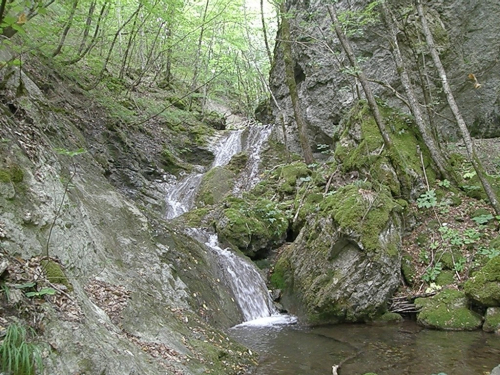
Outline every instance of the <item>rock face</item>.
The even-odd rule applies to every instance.
[[[500,47],[500,23],[500,3],[495,0],[455,0],[426,2],[425,9],[453,91],[463,116],[474,136],[491,137],[500,136],[500,95],[497,89],[500,84],[498,51]],[[290,16],[293,57],[295,61],[295,77],[297,82],[301,106],[309,126],[309,134],[313,147],[317,152],[322,144],[332,144],[335,139],[341,119],[358,99],[358,93],[361,89],[349,73],[349,64],[334,33],[325,2],[292,0],[285,2]],[[370,1],[364,0],[340,0],[335,5],[341,18],[349,19],[348,36],[362,67],[369,79],[376,81],[371,83],[375,95],[390,105],[407,112],[406,107],[397,99],[389,86],[402,93],[402,88],[394,65],[389,42],[384,36],[388,34],[376,8],[374,12],[362,12]],[[432,107],[431,119],[446,138],[456,138],[456,126],[446,119],[451,117],[429,54],[422,44],[425,39],[421,33],[421,28],[411,1],[388,1],[389,5],[396,14],[404,14],[404,27],[399,35],[401,47],[414,84],[419,85],[424,80],[424,85],[430,88],[427,100]],[[295,151],[300,150],[293,112],[285,80],[282,47],[278,41],[275,51],[275,61],[271,74],[271,87],[280,107],[271,104],[276,123],[281,123],[282,111],[288,120],[286,127],[288,146]],[[468,77],[472,72],[482,86],[476,90]],[[276,136],[283,140],[282,131]],[[419,88],[421,104],[424,99]]]
[[[464,285],[464,289],[469,299],[475,303],[485,307],[500,307],[500,256],[497,256],[492,259],[475,275],[468,280]]]

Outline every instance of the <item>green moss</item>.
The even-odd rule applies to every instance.
[[[488,307],[485,317],[485,321],[483,325],[483,330],[487,332],[498,332],[500,329],[500,307],[490,307],[489,309]]]
[[[52,260],[42,260],[41,265],[44,271],[49,282],[64,285],[71,291],[73,290],[73,287],[66,276],[60,264]]]
[[[248,160],[248,154],[243,152],[233,156],[228,164],[228,168],[235,173],[238,173],[242,171],[245,167]]]
[[[212,169],[203,176],[200,186],[199,192],[196,200],[198,204],[209,205],[220,203],[226,195],[230,193],[234,185],[235,173],[224,167],[217,167]]]
[[[464,284],[464,291],[469,298],[480,305],[488,307],[500,306],[500,256],[497,256],[489,260],[487,264]]]
[[[279,289],[284,290],[289,286],[286,280],[290,271],[290,267],[289,260],[285,257],[281,257],[278,261],[274,267],[274,269],[270,279],[271,286],[275,289]]]
[[[444,330],[473,330],[481,327],[482,321],[481,316],[471,311],[467,307],[467,300],[463,292],[451,289],[445,289],[433,297],[425,298],[419,298],[415,300],[415,305],[422,310],[418,313],[417,322],[427,327]]]
[[[391,150],[386,150],[376,123],[370,113],[366,104],[360,103],[352,109],[349,115],[345,132],[341,136],[341,141],[335,151],[335,159],[341,161],[344,172],[355,170],[370,176],[373,181],[389,188],[393,195],[409,197],[411,191],[415,184],[415,178],[423,178],[420,156],[416,151],[419,147],[423,153],[424,163],[429,180],[433,182],[435,178],[428,153],[415,129],[410,118],[386,106],[380,106],[381,115],[391,130],[390,136],[393,143]]]
[[[7,183],[11,182],[15,183],[19,183],[23,181],[24,179],[24,173],[22,169],[17,165],[12,165],[8,167],[3,169],[0,169],[0,182]]]
[[[359,233],[361,242],[366,250],[371,251],[376,251],[382,248],[387,248],[386,244],[382,244],[379,237],[388,224],[392,212],[401,208],[391,196],[388,190],[384,189],[378,192],[361,187],[357,185],[348,185],[339,189],[336,193],[324,199],[321,203],[320,208],[323,214],[329,214],[344,231],[352,233]],[[393,249],[395,253],[397,256],[397,249]]]
[[[454,272],[450,270],[445,270],[440,272],[436,279],[436,284],[440,286],[444,286],[453,284],[455,280],[454,279]]]
[[[221,240],[239,249],[247,255],[253,257],[254,253],[259,250],[268,246],[280,245],[285,238],[288,227],[288,220],[286,215],[275,202],[263,197],[258,198],[252,195],[247,195],[246,198],[240,198],[230,197],[225,200],[224,204],[227,208],[223,210],[221,219],[215,225],[218,233]]]
[[[293,163],[281,166],[274,171],[273,177],[278,179],[279,181],[278,189],[282,192],[286,194],[290,194],[295,193],[296,188],[298,180],[302,179],[302,181],[309,179],[313,172],[307,167],[305,163],[301,162],[293,162]]]
[[[401,315],[396,313],[391,312],[387,312],[373,320],[373,323],[379,324],[382,323],[395,323],[403,321],[403,319]]]
[[[416,279],[417,272],[413,262],[413,260],[410,254],[406,253],[402,255],[401,269],[404,280],[406,284],[412,286]]]

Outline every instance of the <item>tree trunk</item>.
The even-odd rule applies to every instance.
[[[100,29],[101,22],[106,16],[106,12],[108,3],[106,1],[102,7],[99,16],[95,30],[91,40],[85,48],[85,42],[86,36],[84,30],[84,36],[83,36],[78,55],[74,58],[63,63],[65,65],[71,65],[77,63],[89,53],[91,49],[95,46]],[[93,8],[91,13],[89,9],[89,17],[91,17],[93,13]],[[91,7],[95,6],[95,3],[91,3]],[[89,22],[89,18],[87,18],[87,23]],[[89,26],[90,28],[90,23]]]
[[[270,65],[271,67],[272,65],[273,59],[269,45],[266,24],[264,14],[264,0],[260,0],[260,4],[261,18],[263,34],[264,41]]]
[[[394,16],[387,7],[387,3],[381,2],[382,10],[385,22],[389,30],[389,35],[392,46],[392,50],[397,70],[407,97],[410,108],[418,128],[434,162],[438,172],[445,178],[451,181],[455,180],[446,169],[446,162],[442,154],[440,149],[436,143],[424,119],[420,108],[420,104],[417,99],[404,63],[397,37],[398,32]]]
[[[61,53],[62,49],[63,46],[68,33],[71,28],[76,11],[78,3],[78,0],[74,0],[72,8],[66,24],[62,33],[60,41],[56,49],[52,54],[52,57],[54,57]]]
[[[292,55],[291,44],[290,25],[286,15],[285,5],[283,1],[281,4],[281,17],[282,21],[281,24],[282,40],[284,59],[286,79],[289,90],[291,100],[299,135],[299,139],[304,158],[305,164],[312,164],[314,159],[307,135],[307,125],[300,106],[294,70],[294,63]]]
[[[354,53],[346,36],[340,26],[335,9],[333,5],[328,5],[328,11],[334,26],[335,31],[343,48],[356,75],[360,82],[366,97],[367,101],[384,142],[385,147],[389,150],[392,148],[392,142],[386,130],[385,124],[379,110],[374,96],[371,90],[368,80],[363,71],[358,65]]]
[[[205,28],[206,19],[208,14],[208,10],[210,2],[210,0],[206,0],[205,6],[202,18],[202,23],[199,37],[194,66],[193,76],[191,86],[191,91],[193,92],[197,84],[198,77],[198,73],[200,66],[200,62],[202,46],[203,39]],[[192,97],[190,97],[189,104],[189,110],[191,110],[193,101]]]
[[[442,86],[447,98],[448,103],[458,125],[461,134],[465,144],[469,159],[480,181],[489,200],[497,215],[500,215],[500,205],[494,191],[486,178],[482,165],[476,154],[474,144],[454,97],[449,84],[446,73],[436,48],[433,37],[426,20],[422,4],[420,0],[416,0],[416,4],[422,27],[430,53],[441,80]]]

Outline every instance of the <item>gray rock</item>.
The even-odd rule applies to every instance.
[[[499,365],[493,369],[490,374],[491,375],[500,375],[500,365]]]
[[[500,3],[495,0],[478,1],[472,0],[455,0],[451,1],[435,1],[426,3],[428,17],[454,94],[462,114],[473,135],[480,137],[491,137],[500,136],[500,96],[498,89],[500,82],[498,51],[500,47],[500,22]],[[346,73],[349,65],[332,30],[329,15],[324,2],[316,1],[301,2],[289,1],[289,12],[294,15],[290,20],[292,37],[298,42],[292,43],[292,48],[301,107],[309,124],[309,135],[313,149],[322,144],[331,144],[335,139],[341,119],[359,97],[353,77]],[[371,24],[359,28],[348,36],[368,78],[384,83],[401,92],[401,86],[389,48],[389,42],[384,37],[387,33],[376,12]],[[270,77],[271,88],[279,104],[279,108],[271,104],[276,123],[281,123],[281,111],[288,120],[286,130],[289,148],[294,151],[301,151],[292,108],[285,80],[283,57],[279,41],[275,51],[275,60]],[[435,113],[432,118],[443,136],[453,139],[457,136],[455,123],[446,120],[452,116],[447,107],[446,100],[436,83],[430,57],[427,53],[425,66],[419,61],[420,71],[434,78],[429,80]],[[420,27],[414,11],[410,10],[407,16],[409,41],[401,34],[400,42],[414,82],[420,82],[411,48],[424,39],[420,32]],[[371,83],[374,94],[392,106],[397,106],[403,111],[408,111],[387,86]],[[358,12],[368,4],[367,0],[343,0],[336,3],[338,14],[350,9]],[[395,9],[412,5],[409,1],[390,1],[389,6]],[[475,89],[472,81],[467,78],[470,73],[474,73],[481,85],[480,89]],[[283,141],[283,134],[279,126],[274,137]]]

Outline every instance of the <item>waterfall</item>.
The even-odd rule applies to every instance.
[[[215,254],[225,280],[226,285],[230,287],[243,315],[246,324],[266,325],[271,324],[288,324],[295,321],[293,317],[278,314],[274,307],[268,292],[265,282],[253,263],[245,258],[236,254],[229,250],[220,248],[216,234],[210,234],[203,230],[191,228],[186,230],[189,234],[203,243]],[[243,142],[242,140],[245,130],[232,131],[219,138],[217,143],[213,147],[215,158],[211,168],[227,165],[235,154],[245,150],[248,154],[248,160],[243,179],[235,188],[233,192],[238,193],[254,186],[258,181],[258,174],[260,159],[260,153],[270,134],[271,127],[253,126],[246,130],[249,134]],[[166,201],[168,210],[166,219],[172,219],[192,209],[199,186],[203,177],[203,173],[193,173],[167,188]]]
[[[229,283],[246,322],[261,318],[268,317],[277,312],[272,304],[265,282],[253,264],[241,257],[226,249],[222,249],[219,245],[217,235],[211,234],[205,245],[214,250],[219,255],[218,259],[221,266]]]
[[[168,191],[166,199],[167,210],[166,217],[168,219],[172,219],[188,211],[193,205],[203,174],[201,173],[196,173],[188,176],[172,187]]]

